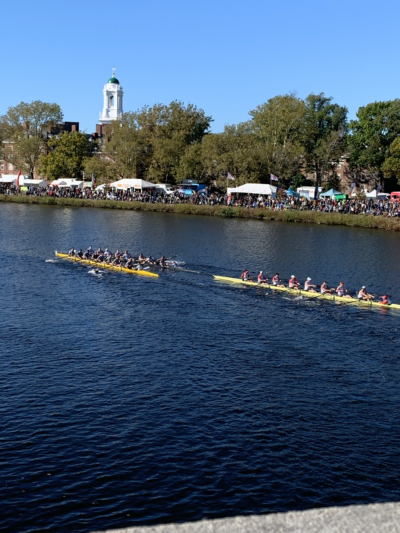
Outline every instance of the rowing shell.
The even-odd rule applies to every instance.
[[[145,270],[136,270],[130,269],[123,267],[114,266],[103,262],[102,263],[96,262],[92,260],[79,259],[75,257],[72,257],[64,253],[60,253],[56,251],[55,254],[58,257],[71,260],[77,262],[92,265],[103,268],[108,268],[108,269],[122,272],[150,277],[159,277],[159,275],[155,273],[149,272]]]
[[[220,281],[232,283],[241,284],[285,292],[289,292],[292,294],[300,295],[312,298],[317,298],[327,300],[332,300],[343,303],[355,304],[363,306],[375,306],[383,308],[391,308],[400,309],[400,305],[396,304],[384,305],[378,302],[369,301],[356,299],[357,298],[345,298],[330,294],[323,294],[316,292],[312,292],[301,290],[294,290],[290,288],[271,285],[267,283],[260,284],[252,281],[244,281],[239,278],[234,278],[214,275],[213,277],[216,281]]]

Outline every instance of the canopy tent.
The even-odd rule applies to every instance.
[[[383,199],[388,197],[390,195],[388,194],[379,192],[378,194],[377,190],[372,190],[374,191],[368,192],[366,193],[366,197],[369,198],[381,198]]]
[[[286,193],[288,196],[299,197],[300,195],[300,193],[293,191],[290,187],[286,192]]]
[[[322,197],[335,197],[337,195],[341,195],[342,193],[333,189],[331,189],[328,191],[319,195]]]
[[[141,179],[122,179],[117,181],[110,184],[110,187],[116,189],[120,190],[137,189],[142,191],[143,189],[154,188],[155,184],[146,181]]]
[[[7,184],[9,184],[16,183],[18,175],[8,175],[2,174],[0,179],[0,183]]]
[[[102,184],[96,187],[96,191],[104,191],[105,188],[105,184]]]
[[[297,189],[298,194],[299,193],[301,197],[305,197],[309,199],[315,199],[315,186],[303,186],[298,188]],[[318,187],[318,190],[319,194],[323,191],[322,187]]]
[[[232,194],[246,194],[269,195],[275,195],[277,188],[268,184],[248,183],[250,184],[245,184],[235,188],[228,188],[226,193],[230,196]]]
[[[72,180],[65,180],[64,182],[61,183],[57,186],[60,188],[82,188],[83,186],[83,181]],[[67,181],[69,182],[67,183],[65,183],[65,181]]]
[[[68,179],[57,179],[59,180],[55,180],[49,184],[51,185],[49,186],[58,186],[65,185],[74,180]]]
[[[38,180],[30,179],[23,179],[22,181],[21,179],[21,184],[25,187],[47,187],[48,183],[47,180],[43,180],[39,179]]]

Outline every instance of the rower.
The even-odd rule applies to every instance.
[[[109,261],[110,257],[111,259],[112,253],[106,248],[105,252],[104,253],[104,254],[106,261]]]
[[[121,256],[121,252],[120,254],[119,249],[117,249],[114,255],[115,258],[120,258]]]
[[[285,287],[285,285],[281,283],[280,276],[279,278],[279,273],[277,273],[273,276],[272,280],[272,284],[275,286],[280,287]]]
[[[101,248],[100,246],[97,251],[93,253],[93,259],[96,260],[100,257],[99,256],[104,254],[104,253]]]
[[[93,251],[92,246],[89,246],[89,247],[84,254],[85,259],[90,259],[94,252]]]
[[[132,257],[130,257],[127,262],[126,264],[126,268],[131,269],[135,268],[134,267],[134,262]]]
[[[260,271],[260,272],[257,279],[259,284],[264,284],[268,283],[268,279],[266,278],[265,277],[262,271]]]
[[[156,262],[158,262],[160,266],[165,267],[166,265],[166,258],[167,257],[163,256],[162,257],[156,260]]]
[[[143,263],[147,260],[146,259],[142,253],[140,253],[138,257],[138,261],[142,264],[145,264]]]
[[[347,298],[351,298],[351,296],[345,293],[349,292],[345,289],[344,283],[342,280],[339,284],[339,285],[336,290],[336,294],[337,293],[339,297]]]
[[[382,301],[379,302],[379,304],[384,305],[390,305],[392,304],[391,297],[390,295],[385,295],[380,298]]]
[[[156,264],[155,263],[154,257],[153,259],[151,255],[148,257],[147,257],[145,262],[150,265]]]
[[[331,294],[333,290],[333,289],[329,287],[326,281],[323,281],[322,285],[321,286],[321,293],[324,294]]]
[[[83,253],[82,249],[79,249],[79,250],[76,254],[78,257],[82,259],[83,255]]]
[[[68,256],[73,257],[74,257],[76,253],[74,248],[72,247],[68,253]]]
[[[298,290],[300,285],[297,279],[294,275],[292,275],[289,281],[289,288],[291,288],[295,290]]]
[[[252,281],[250,277],[249,272],[246,268],[241,275],[241,279],[244,281]]]
[[[367,291],[365,286],[364,285],[360,291],[359,291],[358,295],[358,299],[361,300],[365,300],[369,301],[373,299],[373,295],[369,294]]]
[[[122,257],[122,259],[126,261],[131,258],[131,255],[130,254],[126,249]]]
[[[304,290],[309,292],[314,293],[316,292],[315,287],[316,289],[316,285],[311,284],[311,280],[313,280],[309,277],[308,277],[304,285]]]
[[[119,256],[115,256],[115,258],[112,262],[112,265],[119,266],[121,265],[121,260],[120,255],[122,254],[117,255]]]

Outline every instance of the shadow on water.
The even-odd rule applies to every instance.
[[[126,212],[0,205],[1,268],[0,389],[0,444],[2,517],[0,531],[86,531],[139,524],[148,524],[339,505],[400,500],[398,455],[400,442],[399,314],[294,297],[251,288],[214,283],[211,274],[236,275],[244,268],[287,277],[294,273],[301,280],[310,274],[317,283],[325,279],[333,285],[342,279],[353,291],[364,285],[380,295],[390,289],[394,301],[400,302],[399,238],[397,234],[368,230]],[[89,245],[178,257],[189,271],[167,271],[155,280],[106,271],[98,277],[87,268],[54,258],[54,249],[65,250],[72,246],[85,248]]]

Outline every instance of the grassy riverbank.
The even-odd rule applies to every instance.
[[[233,208],[222,206],[203,206],[187,204],[167,204],[159,203],[153,204],[137,202],[128,202],[105,200],[93,200],[66,198],[0,195],[0,202],[81,207],[104,208],[112,209],[170,213],[193,215],[214,216],[229,218],[238,218],[268,220],[275,220],[289,222],[307,223],[383,229],[389,231],[400,231],[400,219],[388,218],[381,216],[376,217],[363,215],[346,215],[335,213],[322,213],[310,211],[304,211],[288,210],[278,211],[259,209]]]

